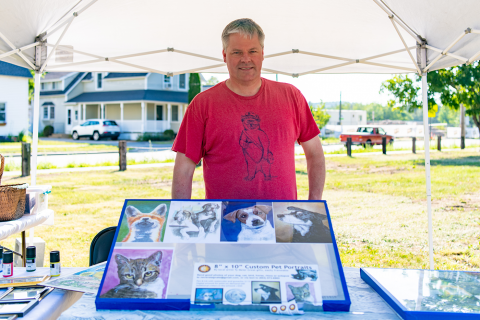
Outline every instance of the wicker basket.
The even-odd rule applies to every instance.
[[[23,216],[25,209],[25,205],[26,189],[28,188],[28,184],[14,184],[12,185],[0,185],[0,221],[7,221],[19,219]],[[1,178],[3,174],[4,164],[4,157],[0,154],[0,184],[1,182]]]

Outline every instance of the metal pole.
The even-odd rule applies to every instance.
[[[352,139],[353,138],[349,137],[348,136],[346,144],[347,148],[347,154],[350,158],[352,155],[351,147],[352,145]]]
[[[35,72],[34,81],[34,94],[33,117],[33,122],[32,145],[32,152],[30,170],[31,168],[31,185],[34,186],[36,185],[37,159],[38,147],[38,137],[39,121],[40,93],[41,83],[40,85],[41,73],[39,72]]]
[[[382,137],[382,152],[385,156],[387,154],[387,150],[386,145],[387,147],[386,137],[384,137],[386,136]]]
[[[461,136],[461,149],[465,149],[465,138],[466,134],[465,118],[465,108],[463,104],[464,103],[460,104],[460,118]]]
[[[412,137],[412,153],[415,154],[416,154],[416,137]]]
[[[424,133],[425,162],[426,183],[427,203],[428,220],[429,252],[429,261],[430,269],[434,271],[433,246],[433,225],[432,220],[431,197],[431,184],[430,161],[430,152],[429,148],[430,140],[429,134],[428,113],[428,93],[427,76],[427,72],[422,75],[422,89],[423,111]],[[425,56],[427,50],[423,49]]]

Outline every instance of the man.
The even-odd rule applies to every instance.
[[[177,152],[173,176],[172,199],[190,199],[195,166],[202,158],[207,199],[278,199],[293,200],[297,199],[294,152],[296,140],[300,143],[304,150],[306,158],[309,183],[309,200],[321,200],[325,181],[325,161],[317,127],[305,98],[294,86],[265,79],[260,77],[264,55],[263,46],[265,37],[262,29],[252,19],[238,19],[227,25],[222,34],[223,54],[230,75],[229,79],[197,95],[188,107],[172,149]]]

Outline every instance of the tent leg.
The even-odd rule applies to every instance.
[[[434,271],[433,246],[433,227],[432,220],[431,197],[431,184],[430,161],[430,154],[429,150],[430,142],[430,135],[428,123],[428,92],[427,77],[427,73],[422,74],[422,90],[423,112],[424,134],[425,160],[426,184],[427,201],[428,223],[429,261],[430,269]]]
[[[34,186],[36,185],[37,162],[38,144],[38,138],[39,120],[40,88],[41,86],[40,81],[41,77],[41,73],[36,72],[34,78],[34,94],[33,117],[32,149],[31,162],[31,185]]]

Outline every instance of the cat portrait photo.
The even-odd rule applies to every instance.
[[[164,299],[166,298],[173,255],[173,248],[151,249],[141,249],[137,248],[119,249],[115,248],[112,253],[111,259],[102,286],[100,294],[100,298],[139,299]]]
[[[290,301],[295,300],[297,304],[301,305],[302,303],[316,305],[321,302],[321,296],[319,301],[317,301],[316,292],[315,294],[314,284],[310,282],[286,282],[285,285],[286,286],[285,291],[287,295],[287,299],[290,303]]]
[[[281,299],[280,282],[274,281],[252,281],[252,304],[260,304],[267,303],[271,304],[276,303],[282,303]]]
[[[272,202],[229,201],[223,202],[224,208],[222,215],[221,228],[221,235],[220,240],[224,241],[248,243],[275,243],[275,235],[273,214],[272,207]]]
[[[165,228],[165,234],[163,242],[172,243],[184,242],[189,243],[218,243],[220,240],[220,229],[222,202],[200,201],[171,201]]]
[[[170,203],[169,201],[128,201],[124,211],[122,220],[116,242],[127,242],[131,243],[146,242],[162,242],[164,232],[164,228]]]
[[[324,202],[276,202],[272,204],[275,217],[275,230],[277,243],[332,243],[332,238],[326,210]]]
[[[223,301],[223,289],[221,288],[197,288],[195,291],[195,303],[222,303]]]

